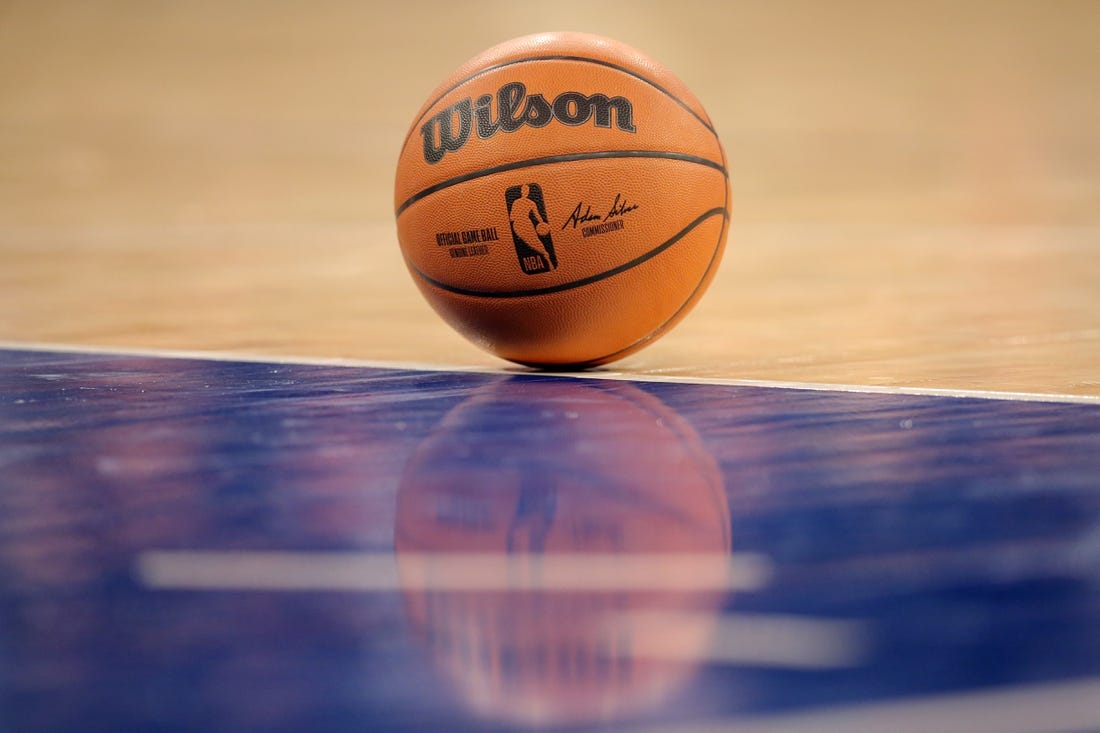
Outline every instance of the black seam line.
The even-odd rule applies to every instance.
[[[417,129],[428,114],[445,96],[467,82],[479,76],[508,66],[537,61],[550,61],[559,60],[585,62],[614,69],[643,81],[663,93],[691,114],[717,139],[717,133],[713,125],[693,110],[679,98],[663,87],[647,77],[628,68],[613,63],[581,56],[563,55],[546,55],[525,57],[481,69],[457,82],[436,97],[411,127],[403,143],[402,150],[406,147],[413,133]]]
[[[623,264],[608,271],[567,283],[551,286],[520,291],[498,292],[470,290],[449,285],[429,277],[417,268],[413,268],[417,275],[430,284],[445,291],[461,295],[493,299],[519,298],[551,294],[566,291],[594,283],[614,276],[632,268],[656,256],[672,246],[704,221],[714,216],[719,215],[728,218],[728,211],[723,207],[716,207],[705,212],[690,223],[683,229],[657,247]]]
[[[726,231],[728,220],[728,215],[720,230],[709,262],[703,276],[692,291],[676,311],[661,324],[646,335],[625,347],[593,359],[576,366],[584,369],[586,365],[616,359],[618,355],[636,348],[663,335],[669,326],[694,299],[716,263]]]
[[[729,177],[724,165],[709,159],[687,154],[673,152],[640,150],[612,150],[570,154],[553,155],[518,161],[482,169],[446,180],[423,189],[409,198],[396,209],[394,216],[398,217],[412,204],[443,189],[488,175],[536,166],[597,159],[640,158],[669,159],[703,165],[714,169]]]

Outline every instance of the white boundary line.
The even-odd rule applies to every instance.
[[[167,590],[222,590],[282,592],[329,591],[358,592],[390,592],[410,588],[440,592],[477,591],[602,592],[617,591],[755,591],[765,586],[771,578],[771,562],[764,556],[750,553],[724,554],[624,554],[568,553],[539,556],[536,561],[520,556],[497,553],[401,553],[246,551],[151,551],[138,554],[133,571],[145,588]],[[401,579],[400,568],[404,568],[409,577]]]
[[[779,733],[994,733],[1064,733],[1070,731],[1096,730],[1100,725],[1100,678],[1093,677],[1066,681],[1015,686],[830,708],[816,708],[796,713],[706,721],[694,724],[631,728],[631,733]]]
[[[700,384],[723,386],[759,387],[788,390],[963,398],[996,400],[1100,405],[1100,395],[1077,395],[1046,393],[839,384],[769,380],[660,375],[605,371],[563,372],[541,372],[519,367],[461,366],[413,362],[316,357],[282,356],[215,351],[104,347],[38,342],[0,341],[0,349],[126,356],[172,359],[191,359],[226,362],[265,363],[272,364],[397,369],[438,372],[561,377],[659,383]]]
[[[829,619],[801,616],[676,609],[675,598],[697,601],[699,594],[754,592],[770,582],[771,564],[767,557],[750,553],[718,554],[637,554],[561,553],[532,557],[499,553],[436,553],[233,551],[152,551],[139,552],[132,565],[133,574],[146,589],[166,591],[213,591],[287,593],[348,592],[462,593],[577,594],[599,597],[628,593],[658,594],[657,607],[623,608],[608,605],[599,616],[612,629],[634,629],[630,655],[696,664],[702,663],[817,670],[858,666],[869,655],[869,632],[859,620]]]

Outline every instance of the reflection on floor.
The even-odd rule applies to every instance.
[[[1037,714],[1056,730],[1100,728],[1100,655],[1100,406],[556,377],[234,362],[0,350],[0,728],[7,730],[354,731],[609,727],[669,729],[719,721],[733,730],[859,729],[924,714],[937,730],[1025,730]]]

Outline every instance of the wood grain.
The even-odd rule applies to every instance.
[[[543,29],[581,29],[614,36],[646,51],[678,74],[705,103],[723,138],[733,174],[734,220],[726,259],[707,297],[685,322],[655,345],[612,368],[635,373],[1100,395],[1100,43],[1100,5],[1093,3],[678,3],[487,2],[481,3],[201,2],[162,4],[93,1],[0,4],[0,340],[419,361],[459,365],[503,365],[450,332],[422,301],[401,263],[392,220],[392,177],[398,148],[413,114],[433,86],[466,58],[503,39]]]

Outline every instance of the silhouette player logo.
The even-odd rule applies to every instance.
[[[536,182],[509,187],[504,194],[508,210],[512,236],[520,266],[524,273],[531,275],[550,271],[557,268],[558,264],[546,213],[545,204],[541,187]]]

